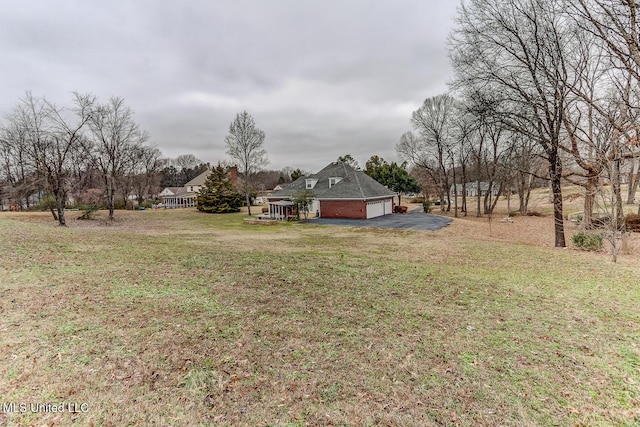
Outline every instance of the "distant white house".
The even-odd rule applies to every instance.
[[[195,207],[196,205],[197,193],[204,184],[205,180],[211,171],[207,170],[190,181],[186,183],[184,187],[167,187],[163,189],[159,196],[163,204],[168,208],[180,208]]]
[[[166,187],[158,195],[165,207],[170,208],[180,208],[195,207],[197,203],[197,199],[198,193],[203,186],[211,171],[207,170],[187,183],[182,187]],[[237,184],[238,175],[236,166],[231,166],[229,170],[231,181],[235,184]]]
[[[465,192],[467,197],[474,197],[478,196],[478,189],[477,182],[469,182],[464,185]],[[450,187],[450,195],[453,196],[456,194],[461,196],[463,192],[463,184],[456,184]],[[480,197],[485,196],[489,188],[490,183],[485,181],[480,182]],[[499,184],[494,181],[491,185],[491,192],[492,196],[497,196],[499,191]]]

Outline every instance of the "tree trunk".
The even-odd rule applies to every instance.
[[[582,224],[583,224],[583,228],[588,229],[592,227],[593,221],[593,210],[595,203],[595,199],[597,188],[597,183],[598,177],[589,177],[585,186],[585,193],[584,208]]]
[[[526,215],[526,211],[524,207],[525,203],[525,188],[524,181],[521,176],[520,178],[517,182],[517,190],[519,202],[518,212],[519,211],[522,216]]]
[[[64,194],[59,194],[57,191],[55,197],[56,201],[57,213],[59,225],[62,226],[66,226],[65,209],[65,200],[66,198]]]
[[[477,218],[482,216],[481,209],[481,198],[480,183],[480,179],[478,178],[476,182],[476,200],[477,198],[476,214]]]
[[[251,207],[249,191],[248,190],[244,192],[246,193],[245,194],[246,202],[248,210],[248,215],[251,216]]]
[[[636,158],[631,158],[631,167],[628,186],[627,197],[627,204],[634,204],[635,200],[635,197],[640,179],[640,165],[636,168],[637,163]]]
[[[527,215],[528,211],[528,205],[530,198],[531,191],[531,187],[529,186],[526,191],[525,196],[525,201],[520,211],[522,215]]]
[[[554,212],[554,223],[555,243],[555,247],[566,247],[564,231],[563,205],[561,185],[562,171],[562,164],[557,152],[553,152],[549,158],[550,164],[549,168],[550,174],[550,186],[552,193]]]
[[[489,183],[489,185],[486,192],[483,197],[483,210],[484,214],[489,214],[491,213],[490,208],[490,204],[489,200],[491,193],[491,186]]]
[[[499,185],[498,189],[497,194],[490,205],[490,209],[489,213],[493,214],[493,210],[494,211],[498,201],[499,201],[500,194],[502,194],[503,190],[503,185],[502,181]]]
[[[60,226],[66,226],[65,215],[64,211],[66,199],[66,193],[64,189],[59,185],[59,181],[56,182],[53,178],[48,179],[55,205],[55,212],[54,207],[50,205],[50,210],[55,220],[57,220]]]
[[[464,214],[465,218],[467,215],[467,209],[466,190],[466,185],[464,182],[462,185],[462,198],[461,209]]]
[[[454,190],[453,194],[454,200],[454,216],[458,218],[458,198],[457,187],[456,178],[455,167],[453,167],[453,186]]]
[[[461,209],[463,213],[464,211],[464,216],[467,216],[467,209],[466,190],[466,183],[467,179],[466,174],[466,167],[464,166],[464,162],[462,162],[462,204]]]
[[[613,161],[612,189],[614,196],[614,206],[612,206],[613,211],[612,213],[616,218],[616,231],[620,230],[624,222],[624,215],[622,199],[621,191],[621,187],[620,164],[620,159],[618,158]]]
[[[528,211],[528,204],[530,197],[532,181],[533,181],[533,175],[529,174],[525,181],[525,178],[523,174],[521,178],[518,185],[519,206],[518,210],[522,216],[526,215]]]
[[[450,186],[449,184],[447,175],[445,173],[444,178],[442,184],[442,190],[443,194],[446,198],[447,203],[446,212],[450,212],[451,208],[451,197]]]
[[[491,202],[493,183],[492,181],[488,181],[487,190],[483,198],[483,205],[484,213],[486,214],[490,214],[492,213],[491,206]]]
[[[115,201],[115,192],[112,188],[108,190],[107,201],[109,213],[108,217],[110,221],[114,219]]]

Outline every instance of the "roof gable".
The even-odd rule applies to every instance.
[[[211,172],[211,170],[207,169],[207,170],[194,178],[190,181],[185,184],[185,187],[196,186],[203,186],[207,178]]]
[[[182,188],[183,187],[165,187],[159,194],[159,196],[165,196],[174,195],[178,193]]]

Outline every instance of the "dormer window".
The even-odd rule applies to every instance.
[[[341,181],[343,179],[340,177],[330,177],[329,180],[329,188],[330,188],[334,185]]]
[[[313,189],[315,186],[318,180],[316,179],[306,179],[305,181],[306,185],[306,189]]]

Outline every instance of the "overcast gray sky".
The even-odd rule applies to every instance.
[[[110,96],[121,96],[135,112],[137,120],[166,158],[192,153],[202,160],[214,163],[227,158],[223,140],[236,113],[247,110],[266,134],[265,145],[272,170],[289,166],[315,172],[341,155],[349,153],[362,165],[374,153],[390,161],[398,159],[394,148],[402,133],[410,129],[410,115],[426,98],[444,92],[451,73],[445,43],[459,1],[455,0],[320,0],[220,0],[158,1],[2,0],[0,19],[0,113],[7,114],[27,90],[63,105],[71,103],[71,91],[92,92],[105,102]]]

